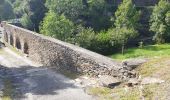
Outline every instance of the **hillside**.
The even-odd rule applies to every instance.
[[[95,87],[89,88],[88,92],[93,95],[95,95],[102,99],[103,100],[137,100],[141,99],[148,100],[156,100],[154,99],[163,100],[168,100],[170,97],[170,93],[169,95],[170,89],[170,70],[169,72],[170,66],[170,46],[169,44],[165,44],[163,45],[154,45],[146,46],[142,48],[133,48],[127,49],[124,55],[120,54],[113,54],[111,57],[120,61],[124,61],[128,59],[147,59],[147,62],[146,62],[134,69],[134,71],[138,73],[137,76],[137,78],[133,79],[131,79],[112,89],[107,88],[103,87]]]

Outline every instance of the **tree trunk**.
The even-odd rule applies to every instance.
[[[122,48],[122,55],[124,55],[124,53],[125,45],[123,41]]]

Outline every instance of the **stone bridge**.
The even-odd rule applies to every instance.
[[[5,45],[10,47],[15,48],[23,54],[27,56],[29,59],[33,61],[41,64],[45,66],[53,67],[60,70],[66,70],[77,73],[82,73],[87,74],[92,76],[105,75],[110,75],[116,77],[122,78],[131,76],[129,72],[130,71],[125,70],[121,64],[122,63],[120,63],[109,58],[101,55],[82,48],[68,43],[63,42],[59,40],[46,36],[21,28],[5,22],[3,22],[2,25],[4,30],[3,31],[3,41]]]

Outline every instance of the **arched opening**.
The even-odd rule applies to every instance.
[[[13,45],[13,40],[14,42],[13,38],[13,37],[14,36],[10,35],[10,45],[14,46]]]
[[[21,44],[19,38],[16,38],[16,47],[17,49],[21,49]]]
[[[4,34],[4,39],[7,43],[8,41],[8,35],[6,31]]]
[[[25,54],[29,54],[29,48],[27,43],[25,41],[24,46],[24,52]]]

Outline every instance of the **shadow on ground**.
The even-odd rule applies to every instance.
[[[50,69],[49,69],[42,67],[36,68],[32,66],[21,66],[18,68],[10,68],[0,65],[0,75],[2,80],[5,79],[9,79],[12,84],[12,89],[14,93],[9,95],[12,96],[12,98],[25,98],[25,94],[30,93],[34,95],[56,95],[60,92],[57,91],[64,90],[69,88],[71,89],[75,89],[79,87],[75,86],[73,81],[65,77],[64,76],[57,73],[56,73]]]

